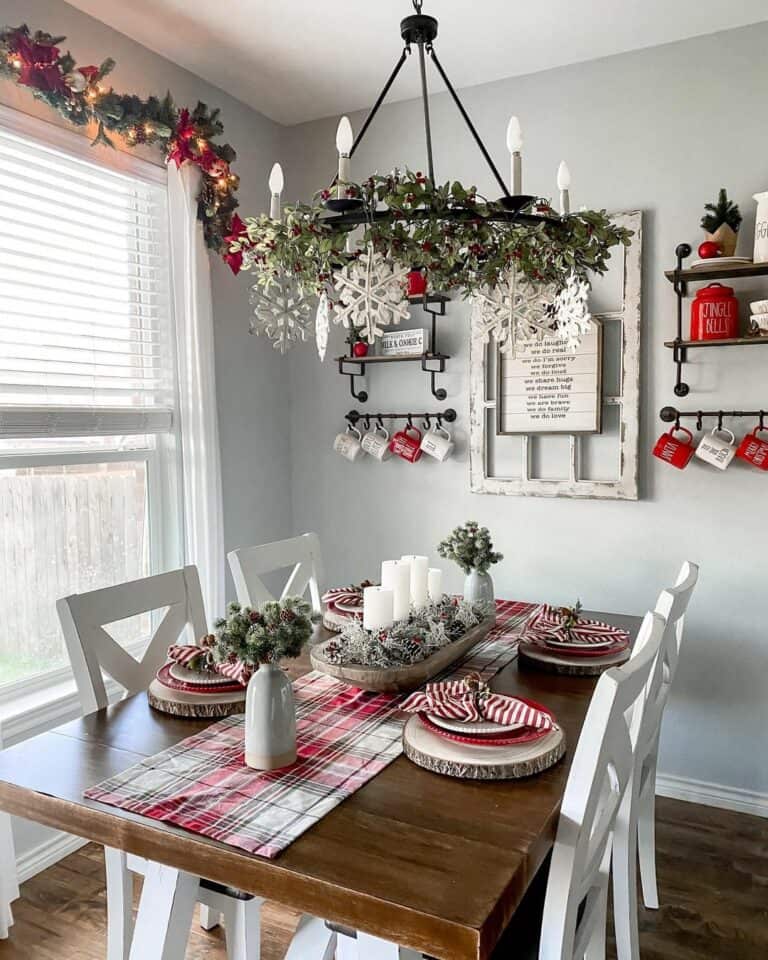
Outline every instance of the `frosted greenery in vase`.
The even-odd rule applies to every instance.
[[[503,555],[493,550],[493,545],[488,528],[479,526],[477,522],[469,521],[462,526],[456,527],[449,536],[439,543],[437,550],[441,557],[452,560],[458,564],[466,575],[473,571],[483,574],[488,573],[489,568],[503,559]]]

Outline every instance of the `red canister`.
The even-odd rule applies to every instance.
[[[738,318],[739,304],[733,289],[718,283],[712,283],[707,286],[699,289],[691,305],[691,319],[690,338],[693,341],[737,338],[739,334],[739,325]]]

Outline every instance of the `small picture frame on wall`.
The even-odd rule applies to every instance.
[[[514,356],[499,350],[497,365],[498,376],[496,436],[544,434],[595,434],[601,432],[602,390],[602,357],[603,329],[599,320],[593,319],[589,331],[574,351],[565,341],[553,336],[519,345]]]

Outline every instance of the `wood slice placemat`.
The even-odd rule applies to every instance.
[[[518,649],[518,662],[521,667],[565,675],[594,677],[613,667],[617,666],[627,661],[632,653],[629,645],[619,652],[602,656],[570,656],[545,649],[535,644],[522,641]]]
[[[432,732],[414,714],[405,724],[402,737],[405,755],[417,765],[438,774],[466,779],[487,780],[515,779],[534,775],[542,772],[560,760],[565,752],[566,745],[564,732],[558,726],[540,739],[515,746],[484,746],[455,742]]]
[[[147,694],[149,705],[160,712],[179,717],[200,718],[221,718],[245,711],[246,688],[214,694],[203,694],[178,690],[171,690],[155,678],[150,685]]]
[[[351,615],[342,613],[333,609],[329,606],[326,606],[323,615],[322,623],[325,628],[334,632],[339,632],[355,618]]]

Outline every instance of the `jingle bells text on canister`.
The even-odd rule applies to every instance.
[[[738,318],[739,304],[732,288],[719,283],[713,283],[698,290],[691,304],[691,322],[690,337],[692,341],[727,339],[736,338],[739,334],[739,323]]]

